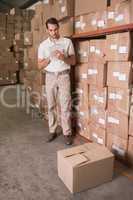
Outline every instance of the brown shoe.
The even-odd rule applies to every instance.
[[[57,137],[57,133],[51,133],[48,135],[47,142],[51,142]]]
[[[66,135],[65,137],[64,135],[65,144],[68,145],[72,145],[73,141],[72,136],[70,135]]]

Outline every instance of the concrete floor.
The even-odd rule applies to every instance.
[[[63,137],[61,136],[52,143],[48,144],[45,141],[46,137],[48,133],[47,124],[37,118],[32,119],[30,114],[26,116],[25,109],[21,108],[7,108],[2,105],[2,102],[0,102],[0,200],[68,200],[125,200],[129,200],[133,199],[133,181],[126,177],[116,172],[112,182],[107,183],[96,188],[80,193],[74,195],[70,194],[70,193],[62,182],[58,177],[57,173],[56,152],[60,149],[66,148],[63,142]],[[6,102],[11,103],[15,102],[15,90],[10,89],[6,92],[5,96]],[[80,144],[80,140],[75,140],[75,143]],[[1,86],[0,95],[2,94],[3,89]]]

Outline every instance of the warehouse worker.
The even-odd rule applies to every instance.
[[[39,69],[45,69],[46,73],[46,91],[48,106],[48,110],[49,130],[50,134],[49,134],[47,142],[50,142],[54,140],[57,136],[56,130],[58,125],[57,122],[56,104],[57,102],[57,95],[59,95],[60,104],[61,108],[61,121],[65,143],[68,145],[72,144],[71,120],[70,118],[71,106],[70,83],[70,65],[75,65],[75,54],[73,45],[70,39],[66,38],[60,36],[59,31],[59,24],[56,18],[49,18],[46,22],[46,26],[49,37],[40,44],[38,51],[38,65]]]

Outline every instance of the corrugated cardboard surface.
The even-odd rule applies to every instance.
[[[69,19],[64,20],[60,22],[60,35],[66,37],[71,37],[73,35],[74,31],[74,27],[73,18],[69,18]]]
[[[87,41],[77,41],[76,44],[76,51],[77,59],[78,63],[87,63],[88,62],[89,54],[89,40],[85,40]]]
[[[107,74],[107,64],[103,62],[99,62],[98,60],[92,59],[93,60],[89,60],[88,65],[88,82],[91,86],[92,85],[103,87],[106,86]]]
[[[90,128],[90,139],[94,142],[100,145],[101,145],[105,146],[106,144],[106,138],[107,140],[106,135],[106,129],[100,128],[101,127],[97,125],[99,124],[95,124],[91,123],[89,124]]]
[[[108,62],[108,66],[107,79],[107,84],[109,87],[113,87],[127,89],[131,86],[132,82],[132,63],[130,62]]]
[[[124,139],[128,139],[128,115],[125,115],[124,113],[116,111],[108,111],[107,114],[107,132],[110,133],[111,133],[120,137]]]
[[[88,63],[81,63],[83,64],[79,64],[75,66],[75,81],[78,82],[82,81],[87,83],[87,77]]]
[[[82,15],[75,17],[75,24],[74,22],[75,28],[75,33],[79,33],[92,31],[97,30],[97,12],[93,12],[91,13]]]
[[[131,90],[129,89],[125,90],[125,89],[118,88],[108,87],[108,106],[107,106],[109,111],[116,111],[116,110],[128,115],[129,115],[129,111],[131,99]]]
[[[90,40],[90,45],[89,58],[90,60],[95,59],[95,60],[97,59],[98,61],[105,62],[106,60],[106,44],[107,46],[106,41],[105,39],[97,39],[95,40]]]
[[[58,151],[57,156],[58,171],[58,175],[67,187],[72,193],[79,192],[83,191],[83,190],[91,188],[99,185],[105,182],[111,181],[113,173],[113,164],[114,158],[112,154],[106,148],[94,143],[86,143],[86,144],[75,147],[68,149]]]
[[[129,32],[123,32],[125,33],[120,33],[109,35],[107,35],[107,48],[106,57],[107,61],[131,61],[132,59],[133,54],[132,47],[132,34]]]
[[[122,0],[118,1],[114,0],[115,1],[111,1],[111,5],[112,6],[108,7],[108,27],[117,26],[125,24],[128,24],[133,22],[133,1],[131,0]]]
[[[122,157],[120,158],[125,158],[126,156],[127,150],[128,140],[122,138],[109,132],[107,132],[107,147],[117,156]]]
[[[102,0],[97,0],[99,1],[95,0],[91,1],[92,0],[75,0],[75,16],[81,15],[84,14],[95,11],[100,11],[100,10],[102,11],[106,9],[107,3],[106,1]]]
[[[104,109],[106,109],[107,103],[107,87],[102,87],[90,85],[89,88],[89,104],[91,105],[95,105]]]
[[[90,118],[92,123],[98,124],[101,128],[105,129],[106,127],[106,110],[103,109],[98,107],[99,106],[90,105]]]

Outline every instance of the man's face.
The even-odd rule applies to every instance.
[[[51,38],[56,39],[60,38],[59,37],[59,27],[55,24],[56,25],[52,24],[48,24],[48,29],[47,29],[49,34]]]

